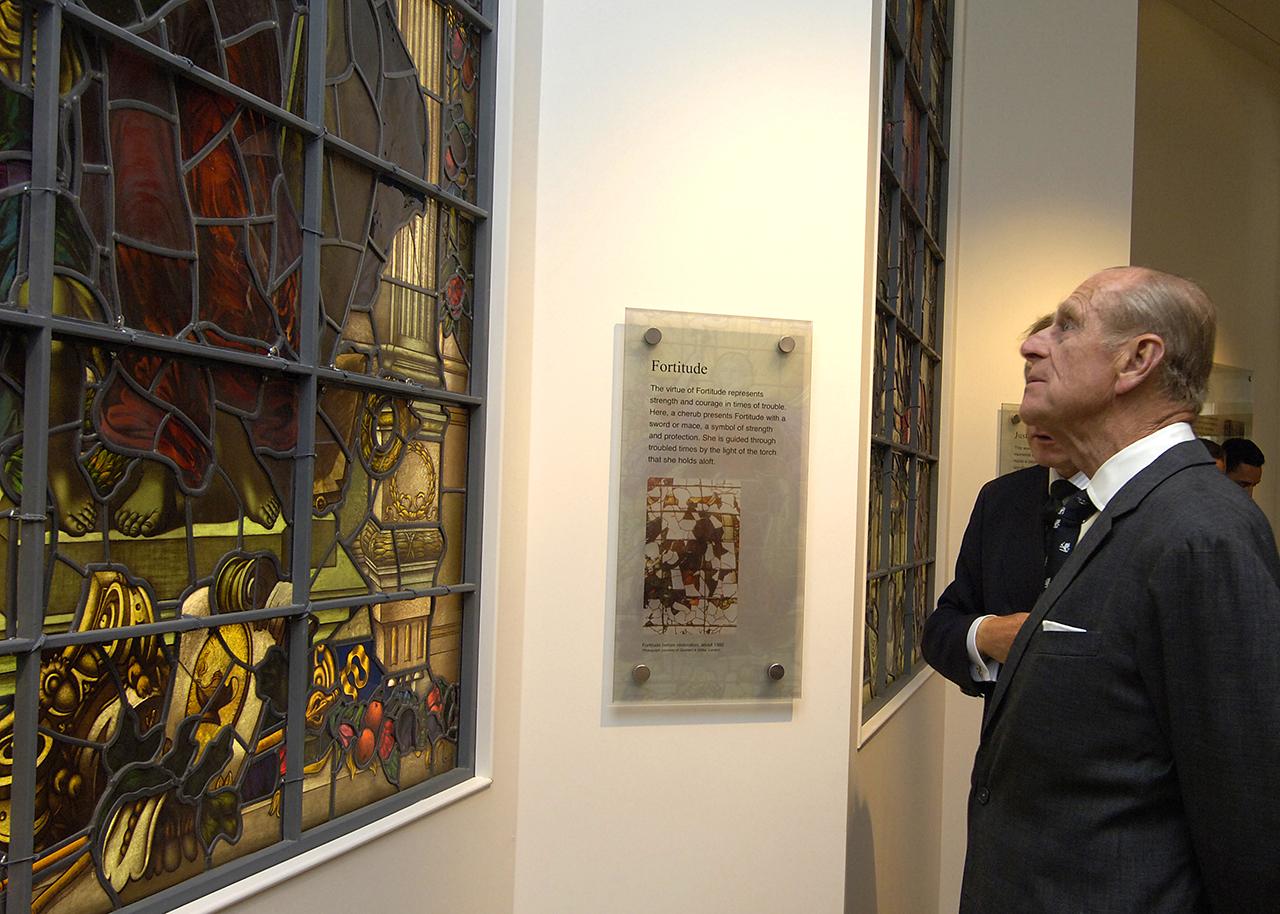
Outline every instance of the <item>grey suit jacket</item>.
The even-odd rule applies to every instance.
[[[1037,603],[1015,642],[986,711],[972,778],[969,806],[969,840],[960,907],[965,914],[1020,912],[1254,912],[1280,908],[1280,563],[1269,525],[1255,505],[1213,467],[1199,442],[1186,442],[1166,452],[1119,491]],[[1045,619],[1086,630],[1079,632],[1043,630]]]

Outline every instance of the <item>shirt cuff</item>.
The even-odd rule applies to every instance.
[[[979,617],[972,623],[968,631],[966,642],[967,651],[970,661],[970,671],[972,679],[976,682],[995,682],[1001,665],[998,661],[987,660],[981,656],[976,644],[976,633],[979,626],[985,619],[990,618],[995,614],[988,614]]]

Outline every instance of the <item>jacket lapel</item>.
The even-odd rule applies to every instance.
[[[1196,441],[1181,443],[1168,450],[1124,485],[1094,522],[1073,553],[1037,601],[1013,643],[1007,661],[1001,666],[995,689],[985,709],[982,731],[985,735],[1011,686],[1019,665],[1030,643],[1040,630],[1041,624],[1061,595],[1109,537],[1115,520],[1133,511],[1152,490],[1175,473],[1192,466],[1211,462],[1201,444]]]

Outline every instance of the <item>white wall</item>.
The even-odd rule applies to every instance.
[[[529,535],[515,896],[517,912],[789,911],[836,912],[843,904],[854,614],[860,577],[852,559],[862,461],[856,431],[860,371],[871,2],[730,0],[633,4],[546,0],[543,30],[529,475]],[[703,712],[614,716],[605,709],[606,617],[611,611],[612,388],[616,330],[627,306],[806,319],[814,322],[803,696],[786,715]]]
[[[948,346],[950,417],[949,565],[951,569],[978,488],[997,473],[997,420],[1000,403],[1021,400],[1023,364],[1016,351],[1023,330],[1039,316],[1052,310],[1082,279],[1101,268],[1129,262],[1133,156],[1133,113],[1137,0],[969,0],[966,6],[954,122],[952,278]],[[947,684],[943,790],[940,911],[955,911],[963,862],[965,809],[981,704]]]
[[[1253,370],[1254,438],[1271,461],[1254,496],[1274,525],[1280,517],[1280,426],[1275,405],[1280,401],[1280,366],[1275,359],[1280,336],[1280,133],[1280,53],[1272,49],[1270,66],[1166,0],[1142,0],[1140,21],[1133,220],[1133,259],[1138,262],[1188,275],[1200,281],[1219,307],[1219,329],[1215,361]]]

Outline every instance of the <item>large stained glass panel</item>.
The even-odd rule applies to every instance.
[[[473,765],[475,598],[468,525],[480,516],[468,470],[483,398],[474,366],[485,304],[476,264],[485,262],[488,109],[483,74],[496,0],[464,6],[438,0],[239,0],[233,3],[0,0],[0,644],[0,910],[82,913],[167,910],[463,779]],[[57,80],[36,80],[37,69],[56,65]]]
[[[932,601],[938,444],[940,358],[947,191],[952,12],[949,0],[889,0],[886,5],[877,237],[877,266],[873,355],[867,569],[868,585],[864,635],[862,717],[865,723],[924,668],[919,653],[919,636]]]

